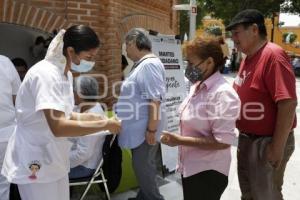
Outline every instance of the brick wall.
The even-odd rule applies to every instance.
[[[120,80],[121,76],[121,54],[122,40],[127,31],[134,27],[141,27],[154,30],[166,34],[176,34],[178,29],[177,17],[176,13],[172,11],[172,6],[178,1],[174,0],[0,0],[0,22],[16,24],[42,30],[46,32],[50,32],[54,29],[66,28],[73,24],[85,24],[90,26],[96,31],[100,38],[102,44],[98,54],[96,67],[92,73],[101,74],[105,74],[108,78],[108,95],[103,101],[111,105],[115,100],[112,94],[112,84]],[[101,86],[104,87],[103,81]]]

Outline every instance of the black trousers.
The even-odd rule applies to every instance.
[[[183,178],[182,176],[182,181],[184,200],[218,200],[222,197],[221,196],[228,184],[228,176],[214,170],[207,170],[209,171],[204,171],[189,177]]]

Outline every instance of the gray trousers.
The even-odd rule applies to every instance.
[[[288,161],[292,154],[294,150],[295,146],[294,134],[290,133],[285,147],[283,159],[279,168],[280,169],[274,169],[266,160],[264,156],[265,150],[266,145],[270,142],[272,138],[268,137],[252,138],[241,134],[239,137],[239,143],[237,156],[238,158],[238,175],[240,187],[242,195],[241,200],[283,200],[282,190],[283,180],[285,169]]]
[[[163,196],[159,193],[159,191],[156,179],[157,174],[156,161],[155,157],[157,154],[159,144],[154,145],[150,145],[145,141],[141,145],[136,148],[132,149],[131,148],[132,156],[132,162],[136,177],[140,187],[140,189],[137,196],[137,200],[164,200]]]

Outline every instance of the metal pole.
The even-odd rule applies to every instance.
[[[274,42],[274,36],[275,22],[276,13],[274,12],[273,11],[272,16],[271,20],[272,18],[272,22],[271,37],[271,42]]]
[[[190,16],[189,33],[189,40],[191,40],[195,37],[196,27],[196,21],[197,11],[197,7],[196,0],[190,0],[190,8],[189,12]]]

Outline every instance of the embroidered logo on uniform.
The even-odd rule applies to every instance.
[[[32,161],[29,165],[29,168],[31,172],[31,176],[30,174],[29,179],[35,180],[36,178],[37,180],[37,172],[40,170],[41,166],[40,162],[37,160]]]

